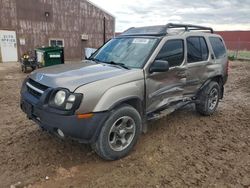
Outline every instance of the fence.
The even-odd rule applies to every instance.
[[[228,49],[228,52],[229,58],[234,59],[250,60],[250,42],[240,41],[225,41],[226,45]]]

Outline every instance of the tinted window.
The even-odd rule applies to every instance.
[[[202,37],[188,37],[187,40],[187,47],[188,59],[188,63],[192,63],[202,61],[206,61],[208,57],[208,50],[206,42],[204,38]]]
[[[202,37],[200,37],[200,41],[202,54],[202,60],[204,61],[208,59],[208,54],[209,56],[208,49],[205,39]]]
[[[172,67],[181,65],[183,61],[184,57],[184,49],[183,40],[170,40],[166,42],[160,51],[156,58],[156,60],[165,60],[169,62],[169,66]]]
[[[217,37],[209,37],[209,40],[212,46],[212,48],[216,57],[216,58],[220,58],[224,56],[226,54],[226,50],[224,45],[221,39]]]

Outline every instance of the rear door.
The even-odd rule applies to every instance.
[[[214,66],[216,66],[216,70],[220,72],[218,73],[224,76],[224,82],[228,73],[228,59],[225,44],[223,40],[218,36],[212,36],[208,38],[210,39],[209,40],[212,48],[214,60]]]
[[[163,60],[168,61],[170,67],[169,71],[165,72],[148,74],[146,78],[146,86],[147,108],[147,112],[149,113],[166,106],[173,101],[177,101],[183,98],[183,89],[185,85],[186,79],[186,68],[183,66],[184,62],[184,57],[185,51],[184,44],[186,42],[182,39],[171,39],[164,42],[164,44],[155,59],[156,60]]]
[[[209,52],[207,42],[205,37],[201,36],[190,36],[186,38],[187,46],[187,80],[186,84],[185,95],[190,96],[188,95],[192,96],[196,93],[197,89],[201,87],[202,83],[206,80],[207,76],[207,67],[209,63]]]

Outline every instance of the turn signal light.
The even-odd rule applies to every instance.
[[[78,114],[77,117],[79,119],[86,119],[91,118],[95,115],[93,113],[90,113],[86,114]]]

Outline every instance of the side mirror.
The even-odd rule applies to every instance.
[[[167,72],[169,69],[169,65],[168,61],[160,60],[155,60],[151,66],[149,70],[150,73],[157,72]]]

